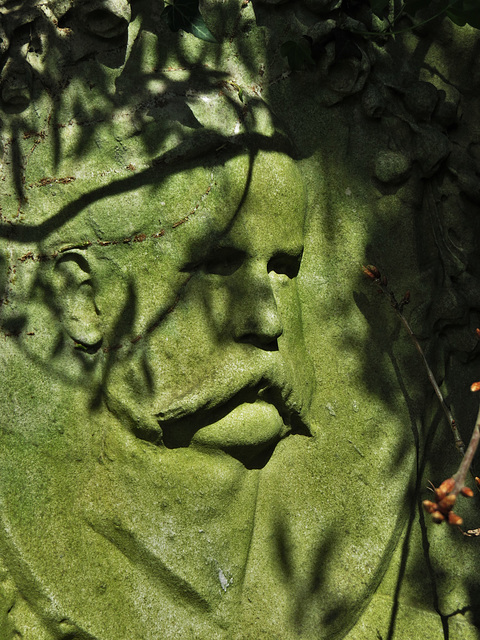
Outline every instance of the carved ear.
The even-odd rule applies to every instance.
[[[63,327],[74,341],[88,348],[99,347],[102,339],[101,324],[98,310],[95,301],[95,292],[88,261],[82,254],[75,252],[66,252],[57,259],[55,266],[55,282],[58,299],[57,303],[61,311]]]

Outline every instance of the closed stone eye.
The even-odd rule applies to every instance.
[[[230,247],[217,248],[203,263],[203,268],[206,273],[227,276],[232,274],[240,268],[244,261],[245,257],[245,253],[237,249]]]

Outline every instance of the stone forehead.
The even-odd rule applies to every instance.
[[[51,250],[59,250],[64,245],[72,244],[121,242],[142,236],[187,241],[190,233],[221,234],[241,211],[250,212],[264,225],[273,220],[278,221],[293,208],[303,216],[305,205],[304,184],[294,161],[285,154],[260,152],[256,157],[245,153],[226,159],[207,159],[198,166],[193,165],[167,175],[152,176],[150,181],[125,190],[106,187],[103,193],[89,201],[85,196],[80,196],[78,211],[71,218],[52,231],[44,246]],[[82,197],[87,203],[82,207]],[[245,222],[243,212],[241,218]]]

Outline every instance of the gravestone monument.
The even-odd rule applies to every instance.
[[[421,509],[429,479],[435,486],[455,472],[460,460],[417,354],[388,304],[362,276],[362,264],[375,263],[398,294],[410,290],[409,318],[468,442],[477,408],[467,389],[478,377],[479,233],[478,34],[472,26],[459,27],[432,10],[415,29],[407,15],[396,38],[387,35],[390,7],[379,18],[367,3],[316,0],[195,2],[34,0],[1,2],[0,323],[2,381],[0,423],[0,638],[34,640],[283,639],[480,639],[479,541],[430,522]],[[476,498],[458,509],[472,529],[480,525]]]

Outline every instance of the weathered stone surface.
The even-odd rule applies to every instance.
[[[34,640],[247,639],[331,639],[480,638],[478,540],[432,524],[419,508],[428,479],[436,485],[454,473],[459,462],[417,354],[388,304],[362,277],[361,264],[376,264],[400,298],[410,290],[409,318],[455,411],[464,439],[468,440],[478,403],[466,392],[478,373],[479,300],[476,165],[480,142],[474,116],[478,98],[466,91],[477,33],[468,27],[374,42],[356,32],[381,28],[369,10],[351,14],[339,2],[202,2],[199,6],[214,44],[168,27],[160,5],[147,0],[69,1],[1,5],[4,62],[0,83],[3,152],[0,169],[0,310],[2,387],[0,413],[0,638]],[[313,65],[292,74],[279,52],[282,42],[310,36]],[[469,529],[480,525],[475,501],[460,508]]]

